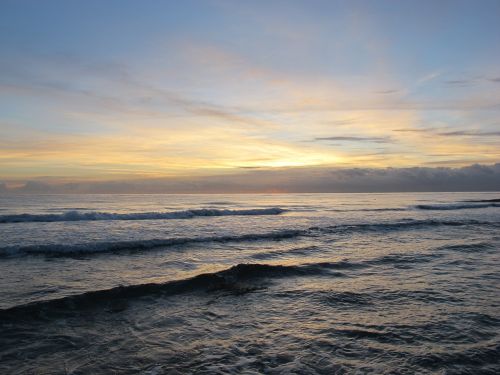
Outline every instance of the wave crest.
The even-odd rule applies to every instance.
[[[336,263],[312,263],[297,265],[242,264],[237,265],[218,272],[201,274],[191,278],[161,283],[156,283],[122,286],[104,290],[92,291],[76,295],[50,300],[35,302],[0,310],[0,319],[5,320],[9,319],[13,320],[22,319],[27,315],[39,315],[42,311],[44,317],[61,312],[99,307],[103,307],[114,311],[123,310],[129,300],[145,296],[162,295],[166,296],[199,291],[213,292],[218,291],[226,291],[237,295],[261,289],[262,286],[250,282],[260,279],[327,274],[331,276],[343,277],[342,273],[336,272]]]
[[[27,214],[5,215],[0,215],[0,223],[38,222],[54,222],[77,221],[123,220],[157,220],[180,219],[189,219],[197,217],[237,216],[262,215],[278,215],[287,211],[278,207],[272,207],[270,208],[237,210],[223,209],[206,209],[208,208],[166,212],[150,212],[128,213],[90,212],[82,212],[74,210],[59,214]]]
[[[323,227],[311,227],[303,229],[287,229],[261,233],[254,233],[238,235],[187,237],[137,240],[102,242],[93,242],[77,244],[41,244],[0,247],[0,256],[46,255],[55,256],[72,256],[82,254],[94,254],[110,252],[133,251],[142,251],[165,247],[204,243],[248,242],[257,241],[275,241],[289,239],[304,236],[315,236],[319,234],[344,234],[356,232],[384,232],[417,229],[440,226],[451,227],[475,225],[498,227],[499,223],[470,220],[457,221],[443,220],[406,220],[397,222],[346,224]]]
[[[451,210],[472,209],[476,209],[494,207],[500,207],[500,203],[489,202],[491,203],[479,203],[469,204],[471,203],[466,204],[462,203],[447,204],[425,205],[420,205],[414,206],[418,209],[423,210]]]

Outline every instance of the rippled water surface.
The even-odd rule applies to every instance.
[[[427,193],[423,194],[312,194],[262,195],[88,195],[0,196],[0,373],[11,374],[263,374],[384,374],[500,374],[500,193]]]

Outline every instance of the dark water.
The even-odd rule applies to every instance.
[[[0,197],[0,373],[8,374],[225,374],[499,374],[500,368],[500,220],[499,193],[456,193],[452,194],[340,194],[249,196],[76,196]]]

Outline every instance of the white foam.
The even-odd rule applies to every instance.
[[[0,215],[0,223],[37,222],[53,222],[76,221],[122,220],[158,220],[181,219],[189,219],[197,217],[239,216],[256,215],[278,215],[287,211],[278,207],[271,208],[235,210],[225,209],[205,209],[207,208],[167,212],[150,212],[128,213],[90,212],[82,212],[74,210],[59,214],[28,214],[6,215]]]

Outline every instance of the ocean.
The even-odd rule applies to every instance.
[[[500,193],[390,193],[386,194],[158,195],[0,195],[0,374],[500,374]]]

